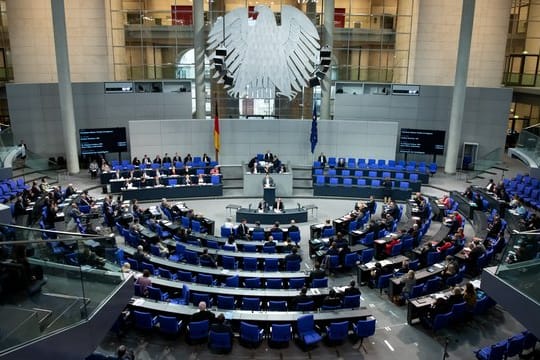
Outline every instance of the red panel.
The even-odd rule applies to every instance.
[[[171,5],[171,11],[172,25],[193,25],[192,6],[175,5]]]
[[[334,11],[334,26],[338,28],[344,28],[345,26],[345,15],[346,9],[344,8],[335,8]]]

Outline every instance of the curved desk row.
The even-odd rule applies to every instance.
[[[217,236],[204,233],[197,233],[193,232],[188,236],[192,240],[200,240],[203,246],[208,246],[208,241],[215,241],[222,245],[226,244],[228,240],[227,238]],[[235,241],[238,247],[242,249],[244,245],[254,245],[261,251],[264,245],[264,241],[256,240],[250,240],[236,239]],[[276,249],[278,253],[281,252],[283,247],[287,246],[287,243],[280,241],[275,241],[276,245]],[[268,238],[271,234],[269,230],[265,230],[265,238]],[[288,236],[287,235],[287,229],[282,229],[284,237]],[[249,233],[252,233],[251,229]]]
[[[237,275],[242,278],[251,278],[258,277],[262,279],[270,279],[268,278],[277,279],[306,278],[310,277],[308,272],[285,272],[281,271],[275,272],[253,271],[235,270],[231,270],[220,268],[214,268],[172,261],[167,259],[151,255],[150,256],[150,262],[158,267],[162,267],[176,271],[181,270],[186,271],[190,271],[193,273],[200,273],[209,274],[214,276],[223,278],[234,275]],[[137,251],[131,247],[123,246],[122,248],[127,255],[132,256]]]
[[[170,280],[158,277],[152,277],[152,284],[164,289],[173,289],[180,292],[183,286],[184,285],[188,286],[191,292],[211,294],[212,295],[219,295],[241,297],[258,297],[262,299],[266,299],[270,298],[275,299],[291,299],[299,294],[299,290],[295,289],[263,289],[239,288],[220,286],[209,286],[201,284]],[[308,296],[317,297],[323,297],[328,295],[330,290],[329,288],[319,288],[313,289],[309,288],[307,294]]]
[[[344,179],[351,179],[353,185],[360,186],[371,185],[373,180],[375,180],[380,184],[382,184],[385,178],[380,177],[354,176],[342,176],[336,175],[332,176],[327,174],[328,175],[313,175],[312,180],[314,185],[322,185],[322,182],[320,183],[317,182],[317,177],[324,176],[324,185],[330,184],[330,179],[333,178],[337,179],[337,185],[344,185]],[[392,178],[391,180],[393,184],[391,187],[398,188],[401,182],[405,182],[409,183],[409,187],[412,191],[416,192],[420,191],[422,183],[421,181],[414,181],[406,179],[398,179]],[[360,179],[366,180],[361,184],[357,184]]]
[[[151,187],[128,189],[122,189],[121,192],[124,200],[129,200],[136,199],[140,201],[146,201],[159,200],[163,198],[171,199],[182,198],[211,197],[223,196],[223,187],[220,183],[219,185],[208,185],[176,186],[171,187],[169,186]]]
[[[274,323],[280,323],[287,322],[291,323],[296,322],[299,317],[312,312],[315,321],[355,320],[371,316],[371,311],[364,309],[356,309],[352,310],[346,309],[340,309],[338,310],[327,310],[316,312],[286,311],[288,312],[277,311],[226,310],[232,321],[244,321]],[[166,313],[174,316],[183,317],[190,316],[199,311],[197,307],[188,305],[181,305],[168,302],[149,300],[138,297],[133,297],[128,305],[134,309],[154,312],[159,313]]]
[[[248,223],[254,224],[258,221],[262,224],[273,224],[278,221],[281,224],[289,224],[293,219],[297,223],[303,223],[308,221],[308,215],[307,210],[303,209],[286,209],[282,212],[277,213],[270,211],[264,212],[260,212],[256,209],[254,210],[246,208],[241,208],[236,211],[236,221],[239,222],[243,219],[246,219]]]
[[[386,196],[386,189],[383,187],[361,186],[347,186],[339,185],[335,186],[325,185],[313,185],[313,196],[333,196],[340,197],[363,198],[368,198],[372,195],[376,198],[380,199]],[[409,189],[391,188],[390,195],[393,200],[406,201],[411,197],[412,190]]]

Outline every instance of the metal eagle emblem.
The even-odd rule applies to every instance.
[[[209,34],[207,51],[215,58],[219,54],[224,54],[214,65],[215,70],[214,78],[218,77],[228,88],[228,94],[233,97],[266,98],[273,98],[277,95],[285,96],[290,100],[307,85],[307,81],[312,77],[318,66],[317,59],[320,46],[317,29],[305,14],[292,6],[284,5],[281,12],[281,25],[278,26],[273,11],[266,6],[258,5],[254,8],[256,16],[249,18],[247,8],[238,8],[217,19]]]

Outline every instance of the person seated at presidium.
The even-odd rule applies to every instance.
[[[273,205],[273,210],[276,212],[283,212],[284,210],[284,205],[282,200],[280,199],[282,198],[276,198],[276,200]]]

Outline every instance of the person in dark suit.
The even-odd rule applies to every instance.
[[[156,156],[153,161],[153,163],[158,164],[162,165],[160,164],[162,164],[162,160],[159,154],[157,155]]]
[[[187,164],[188,162],[192,162],[193,161],[192,157],[190,153],[189,152],[186,156],[185,158],[184,156],[184,163]]]
[[[301,257],[298,253],[298,249],[297,247],[293,247],[290,254],[286,255],[284,259],[286,261],[284,262],[291,261],[301,261],[302,259]]]
[[[323,306],[332,307],[342,306],[341,305],[341,300],[334,289],[332,289],[329,291],[329,295],[323,300]]]
[[[314,280],[312,279],[321,279],[327,276],[326,275],[325,270],[321,269],[321,264],[318,262],[316,262],[314,266],[314,269],[310,271],[310,277],[309,275],[310,283]]]
[[[238,225],[236,233],[238,239],[246,239],[249,233],[249,228],[247,224],[247,220],[246,219],[242,219],[240,224]]]
[[[294,219],[292,219],[290,223],[290,225],[288,229],[289,234],[291,232],[298,232],[300,231],[297,225],[296,224]]]
[[[273,205],[274,212],[275,211],[281,211],[281,213],[284,209],[284,205],[282,200],[280,199],[282,198],[276,198],[276,200]]]
[[[162,163],[171,163],[172,161],[169,155],[167,154],[169,153],[165,153],[163,159]]]
[[[205,263],[211,266],[212,267],[217,267],[217,263],[212,255],[209,254],[207,248],[204,248],[202,253],[199,257],[201,264],[204,263]]]
[[[337,168],[345,168],[346,166],[345,158],[339,158],[337,164]]]
[[[360,289],[356,287],[356,283],[353,279],[350,283],[350,286],[345,289],[343,294],[344,296],[361,295],[361,293]]]
[[[268,204],[263,200],[261,200],[258,205],[258,210],[261,211],[267,211],[268,209]]]
[[[255,226],[253,230],[253,233],[258,232],[264,232],[264,230],[261,226],[261,225],[259,221],[258,220],[255,224]]]
[[[189,322],[197,322],[201,321],[208,320],[209,323],[213,323],[215,319],[215,314],[208,310],[205,302],[201,301],[198,306],[199,308],[199,312],[194,313],[191,318]]]
[[[321,154],[318,156],[317,161],[319,161],[323,167],[325,167],[327,163],[327,158],[326,156],[322,151]]]
[[[233,334],[232,328],[229,325],[225,323],[225,316],[221,313],[215,318],[215,323],[210,326],[210,331],[218,333],[228,333],[231,337],[232,340]]]
[[[296,309],[298,304],[308,302],[312,300],[312,297],[307,295],[307,289],[308,288],[304,287],[300,290],[300,294],[293,298],[292,301],[292,309]]]
[[[256,171],[257,165],[257,158],[255,155],[248,163],[248,168],[251,173],[254,173]]]
[[[280,227],[280,223],[277,221],[276,221],[270,230],[271,233],[278,232],[283,232],[283,231]]]
[[[210,157],[205,153],[204,153],[201,160],[207,165],[209,165],[211,161]]]

